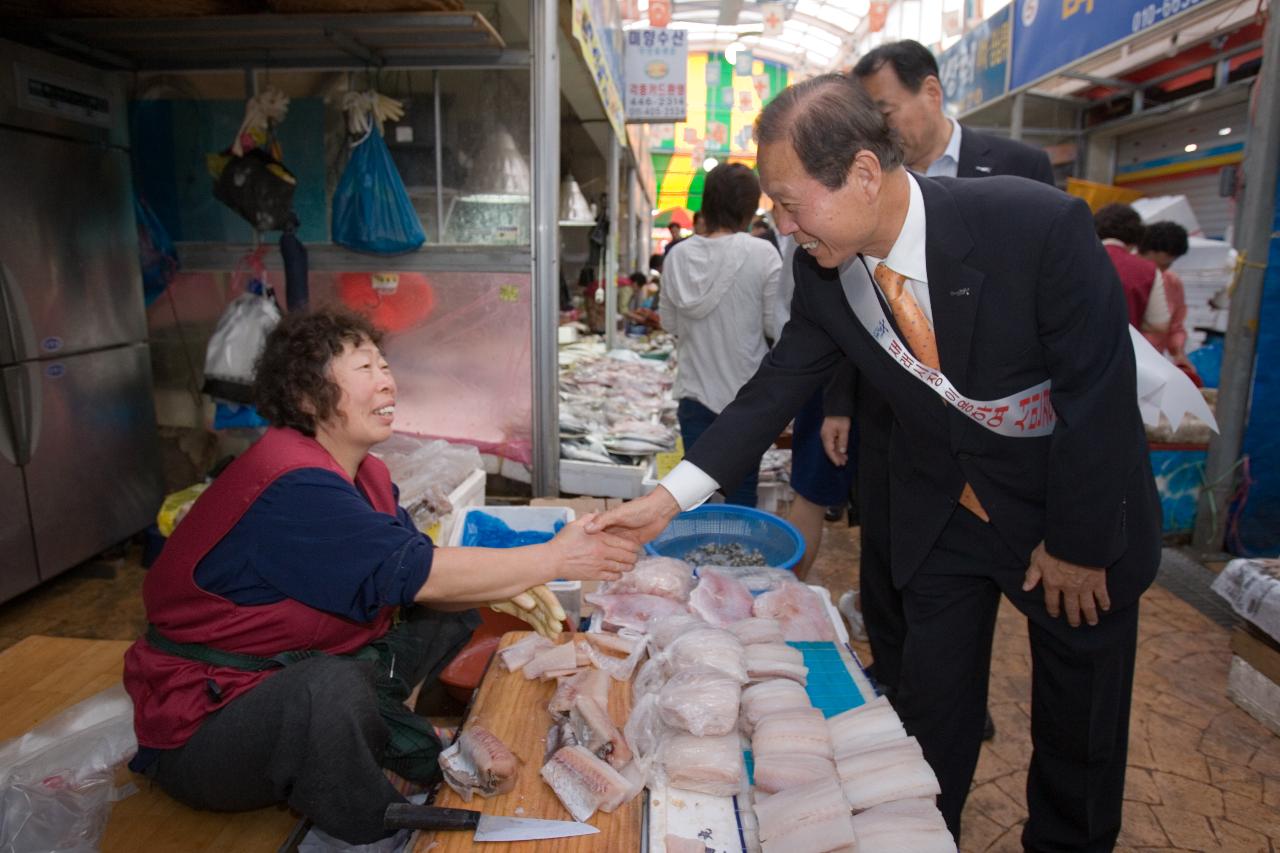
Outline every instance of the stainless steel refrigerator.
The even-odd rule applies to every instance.
[[[108,74],[0,39],[0,601],[11,598],[145,528],[153,518],[163,494],[132,195],[123,90]]]

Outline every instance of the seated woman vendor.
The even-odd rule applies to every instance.
[[[150,628],[126,653],[124,683],[133,700],[139,752],[131,765],[181,802],[202,810],[239,811],[285,802],[330,834],[350,843],[370,843],[396,828],[383,822],[387,805],[404,802],[383,769],[426,784],[439,778],[436,758],[442,746],[432,727],[403,704],[416,684],[435,677],[467,641],[478,622],[473,606],[530,599],[523,593],[553,579],[614,579],[634,565],[634,545],[610,534],[587,535],[581,518],[547,543],[511,549],[436,548],[397,504],[398,493],[385,465],[368,451],[391,435],[397,387],[379,349],[380,333],[363,317],[335,310],[286,317],[270,335],[259,363],[255,391],[259,411],[272,425],[263,438],[222,472],[178,526],[145,581],[144,596]]]

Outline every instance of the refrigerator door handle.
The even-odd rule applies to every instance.
[[[10,361],[17,362],[38,357],[34,329],[26,303],[10,269],[0,261],[0,329],[7,341],[0,338],[0,364]],[[10,350],[6,355],[6,349]]]
[[[42,365],[29,363],[4,370],[2,387],[0,387],[0,452],[10,463],[21,466],[29,463],[37,447],[41,425],[41,389],[40,372]],[[54,363],[49,369],[60,369],[61,365]]]

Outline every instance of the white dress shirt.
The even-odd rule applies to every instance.
[[[948,144],[942,155],[928,166],[925,174],[929,177],[956,177],[958,173],[958,166],[962,129],[956,119],[948,117],[952,129]]]
[[[909,199],[907,213],[898,236],[884,261],[888,266],[908,279],[907,284],[932,328],[933,324],[927,281],[926,246],[926,218],[923,197],[918,183],[910,172],[906,172],[909,186]],[[659,482],[676,500],[682,510],[691,509],[704,503],[720,486],[715,480],[695,465],[687,461],[682,461]],[[881,259],[863,255],[868,271],[873,271]],[[953,133],[953,139],[958,147],[958,135]]]

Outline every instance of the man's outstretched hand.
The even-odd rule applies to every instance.
[[[628,502],[598,515],[589,522],[586,529],[588,533],[607,532],[630,540],[639,545],[647,543],[657,536],[680,511],[677,501],[664,487],[659,486],[648,495]]]

